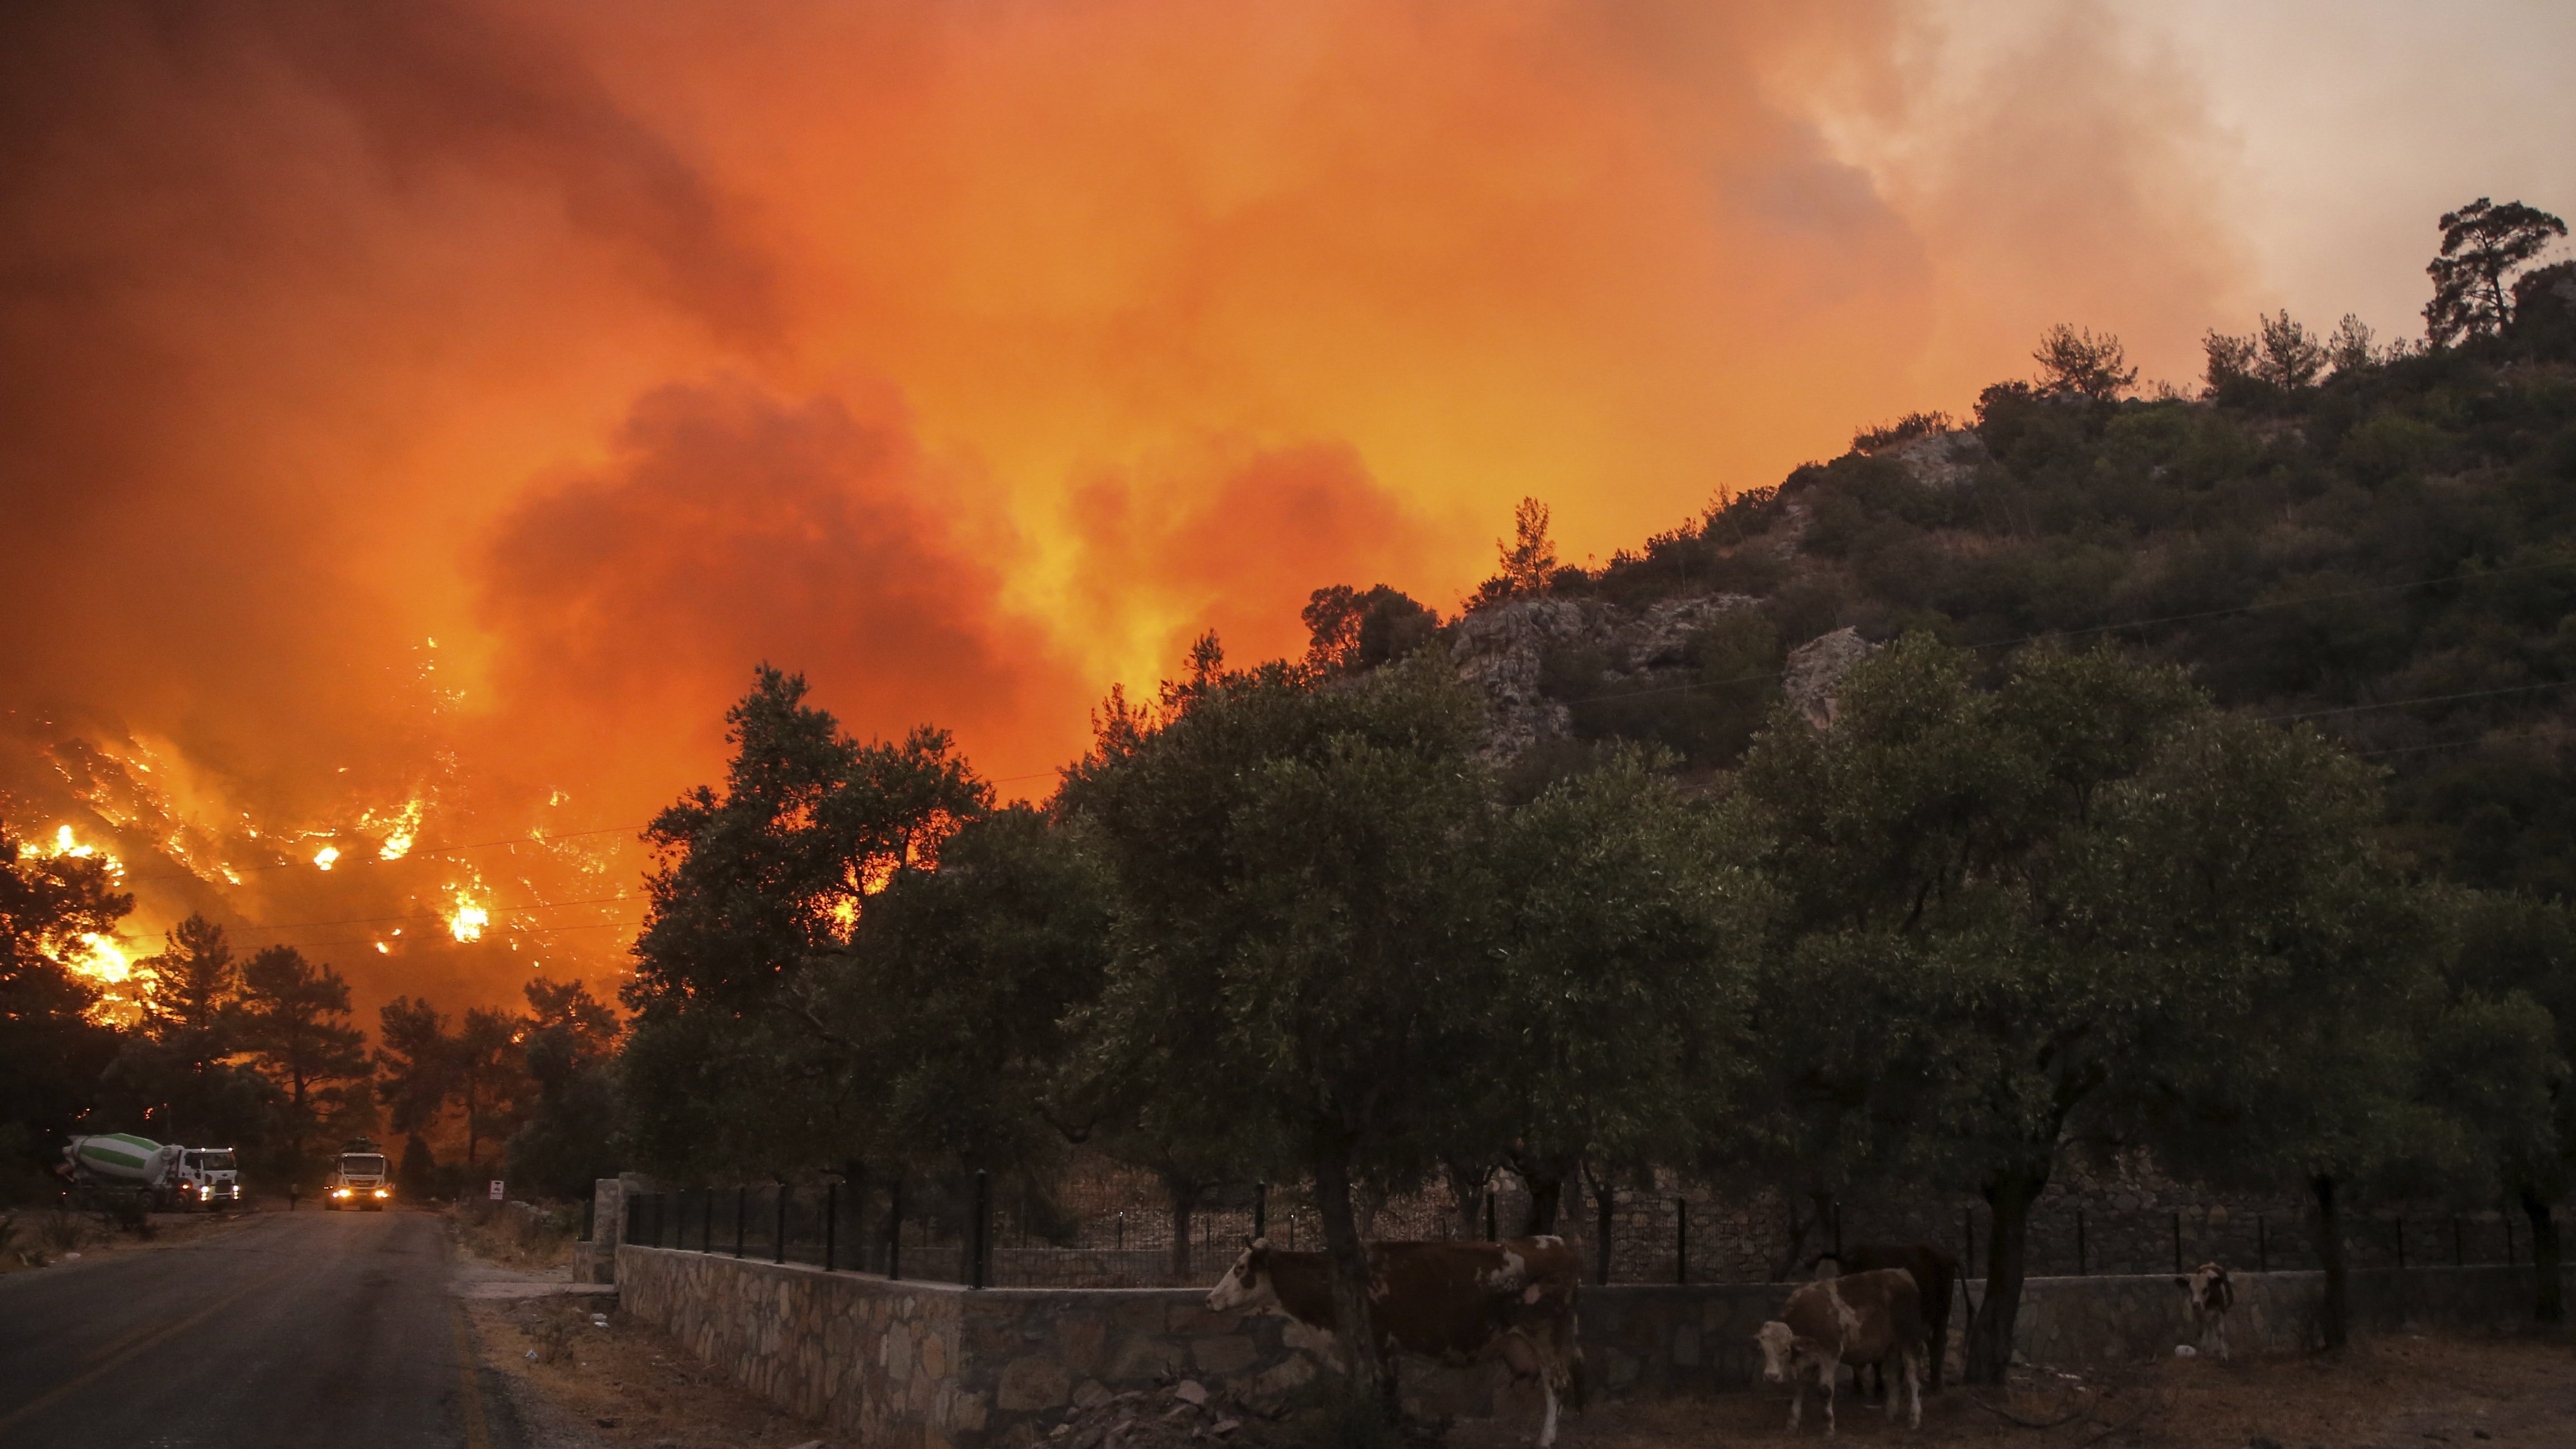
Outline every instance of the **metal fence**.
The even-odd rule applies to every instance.
[[[1175,1256],[1167,1229],[1155,1234],[1140,1215],[1131,1244],[1128,1213],[1116,1209],[1103,1220],[1073,1218],[1030,1204],[982,1172],[955,1177],[871,1183],[767,1184],[637,1194],[628,1204],[624,1241],[628,1243],[975,1287],[1166,1287],[1220,1272],[1244,1234],[1268,1231],[1266,1193],[1258,1193],[1245,1212],[1201,1211],[1190,1255]]]
[[[624,1243],[976,1287],[1105,1288],[1203,1286],[1216,1280],[1246,1239],[1264,1234],[1284,1249],[1322,1246],[1311,1200],[1301,1189],[1254,1183],[1204,1189],[1183,1218],[1126,1183],[1049,1184],[1044,1191],[977,1173],[895,1180],[776,1183],[638,1193],[628,1201]],[[1589,1203],[1560,1219],[1560,1230],[1577,1241],[1598,1283],[1749,1283],[1802,1275],[1805,1258],[1849,1242],[1935,1242],[1950,1248],[1970,1278],[1987,1271],[1989,1217],[1983,1209],[1924,1203],[1837,1208],[1788,1251],[1775,1224],[1722,1201],[1642,1191],[1619,1195],[1602,1257],[1600,1224]],[[2184,1272],[2206,1260],[2254,1271],[2319,1267],[2311,1223],[2300,1212],[2122,1209],[2042,1203],[2030,1217],[2025,1270],[2032,1276]],[[2354,1269],[2529,1263],[2529,1240],[2509,1214],[2377,1213],[2345,1219],[2345,1260]],[[1521,1220],[1522,1199],[1491,1189],[1465,1199],[1439,1188],[1368,1209],[1366,1233],[1379,1241],[1493,1237]]]

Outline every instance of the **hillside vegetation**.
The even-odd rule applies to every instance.
[[[1595,569],[1549,566],[1543,511],[1529,512],[1501,573],[1467,605],[1471,615],[1539,596],[1638,610],[1701,594],[1745,594],[1749,603],[1696,632],[1687,661],[1627,671],[1581,646],[1549,649],[1540,689],[1568,709],[1575,742],[1652,739],[1701,769],[1729,767],[1779,698],[1783,660],[1793,646],[1845,625],[1876,642],[1916,629],[1992,656],[2035,638],[2112,639],[2188,669],[2225,706],[2272,718],[2304,718],[2391,772],[2392,844],[2421,871],[2563,898],[2576,890],[2576,806],[2563,686],[2576,680],[2576,263],[2527,274],[2511,325],[2453,346],[2376,348],[2353,323],[2326,339],[2281,316],[2250,337],[2211,336],[2209,374],[2199,395],[2126,396],[2116,341],[2060,332],[2040,351],[2041,378],[1988,387],[1970,420],[1922,414],[1858,435],[1850,452],[1737,496]],[[1560,769],[1582,752],[1558,746]]]

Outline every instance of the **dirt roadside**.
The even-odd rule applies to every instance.
[[[1839,1441],[1992,1449],[2431,1449],[2565,1449],[2576,1444],[2576,1337],[2537,1334],[2373,1337],[2335,1355],[2291,1354],[2161,1361],[2081,1375],[2019,1370],[2009,1393],[1954,1389],[1926,1401],[1922,1431],[1911,1435],[1844,1391],[1839,1407]],[[1693,1399],[1613,1404],[1567,1422],[1561,1449],[1678,1449],[1741,1443],[1823,1441],[1821,1414],[1812,1391],[1795,1441],[1786,1436],[1786,1389],[1766,1389]],[[1517,1449],[1533,1429],[1535,1417],[1514,1417],[1459,1428],[1448,1441],[1456,1449]]]
[[[148,1216],[149,1237],[112,1227],[97,1213],[48,1207],[0,1212],[0,1223],[6,1223],[5,1247],[0,1247],[0,1274],[41,1271],[111,1255],[153,1251],[190,1243],[239,1227],[268,1208],[265,1204],[227,1212],[155,1213]]]
[[[473,1330],[485,1363],[506,1385],[531,1449],[839,1449],[856,1445],[779,1411],[720,1380],[661,1330],[617,1310],[614,1296],[588,1292],[570,1282],[568,1244],[531,1243],[467,1212],[448,1215],[458,1261],[451,1286]]]

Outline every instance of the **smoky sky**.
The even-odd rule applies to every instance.
[[[1315,586],[1392,584],[1447,612],[1476,583],[1520,496],[1551,503],[1566,557],[1605,556],[1905,410],[1964,406],[2058,320],[2121,332],[2155,375],[2188,376],[2201,328],[2246,308],[2240,252],[2199,186],[2219,157],[2190,86],[2126,45],[2098,5],[2037,5],[2015,43],[1935,76],[1906,6],[1349,0],[708,6],[400,4],[13,6],[0,21],[0,566],[12,617],[0,654],[22,817],[82,811],[87,787],[43,761],[63,738],[149,742],[170,813],[277,831],[338,828],[411,795],[429,801],[425,840],[633,822],[718,767],[722,711],[762,661],[798,671],[855,734],[945,725],[984,769],[1042,794],[1110,684],[1147,685],[1210,627],[1238,660],[1302,647],[1295,611]],[[330,901],[205,887],[247,922],[329,915]],[[145,890],[136,926],[156,932],[184,902]],[[89,822],[158,849],[134,810]],[[429,970],[388,951],[371,990]],[[459,883],[425,876],[388,892],[425,898]]]

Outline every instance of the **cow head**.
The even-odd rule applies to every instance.
[[[2190,1303],[2205,1310],[2222,1311],[2231,1306],[2233,1299],[2232,1286],[2227,1269],[2217,1262],[2206,1262],[2198,1267],[2188,1278],[2176,1277],[2174,1282],[2185,1289]]]
[[[1787,1382],[1800,1363],[1794,1331],[1785,1322],[1774,1320],[1764,1323],[1754,1336],[1763,1356],[1765,1381],[1775,1384]]]
[[[1247,1246],[1227,1272],[1211,1290],[1205,1303],[1209,1310],[1218,1312],[1249,1311],[1264,1307],[1277,1299],[1269,1268],[1269,1247],[1265,1238],[1248,1240]]]

